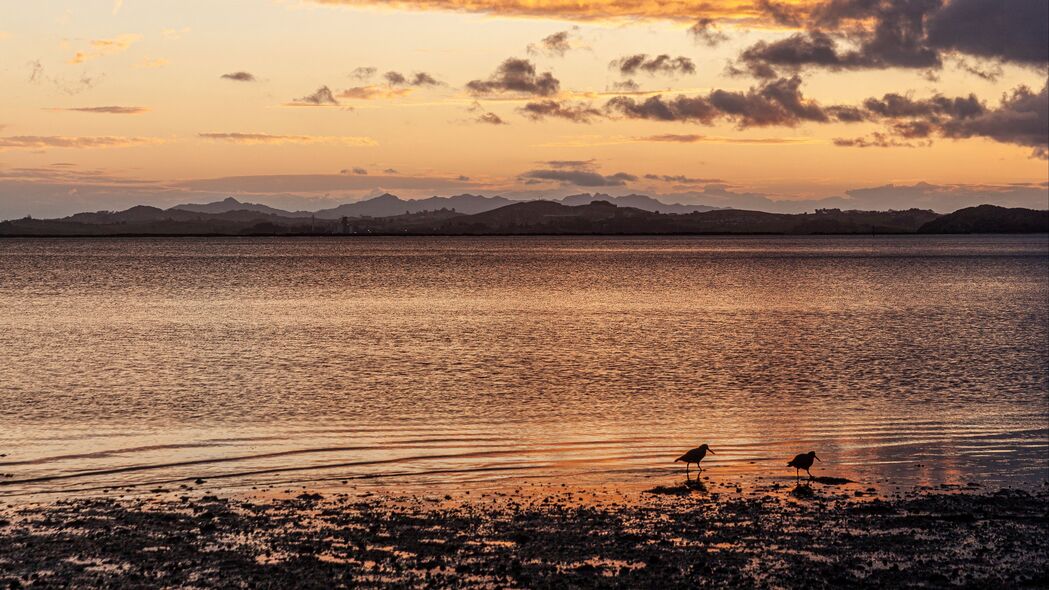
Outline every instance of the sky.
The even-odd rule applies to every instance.
[[[296,210],[316,210],[389,192],[407,198],[470,193],[523,199],[554,198],[577,193],[648,194],[667,202],[792,212],[827,206],[866,209],[925,208],[945,212],[981,203],[1049,209],[1049,4],[1043,0],[705,0],[396,0],[41,0],[0,4],[0,219],[58,216],[146,204],[163,207],[229,197]]]

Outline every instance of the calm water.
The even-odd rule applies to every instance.
[[[975,481],[1030,486],[1049,476],[1049,240],[1046,236],[978,237],[676,238],[1,240],[0,245],[0,454],[0,497],[207,478],[211,485],[235,488],[266,483],[318,485],[346,480],[395,487],[528,481],[615,482],[676,481],[676,453],[706,441],[719,453],[710,463],[712,476],[794,477],[783,465],[796,452],[818,449],[823,473],[908,485]]]

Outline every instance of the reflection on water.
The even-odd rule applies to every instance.
[[[552,476],[569,480],[628,481],[678,472],[672,458],[703,441],[719,451],[705,461],[708,471],[794,478],[784,464],[796,453],[816,448],[825,462],[817,468],[865,481],[1034,483],[1046,479],[1049,442],[1049,241],[1045,236],[804,238],[154,239],[0,241],[0,454],[0,496],[202,477],[229,486],[387,476],[378,482],[455,483]]]

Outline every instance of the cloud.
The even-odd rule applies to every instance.
[[[551,160],[543,162],[546,166],[558,169],[582,169],[589,170],[596,167],[596,159],[591,159],[589,160]]]
[[[101,77],[93,77],[83,73],[78,79],[72,80],[64,78],[48,76],[40,60],[35,60],[28,62],[30,71],[27,80],[32,84],[50,83],[58,90],[69,95],[74,95],[93,88],[100,82]]]
[[[90,149],[128,147],[146,144],[159,143],[157,139],[133,137],[99,136],[89,137],[60,136],[0,136],[0,151],[15,150],[38,150],[52,148],[79,149]]]
[[[773,137],[759,138],[729,137],[719,137],[694,134],[662,134],[633,138],[637,141],[644,142],[694,143],[727,143],[750,144],[780,144],[803,143],[809,140],[796,138],[777,138]]]
[[[829,0],[800,10],[766,1],[761,4],[768,15],[778,21],[804,27],[804,31],[776,41],[758,41],[740,55],[741,68],[733,68],[736,73],[744,71],[758,77],[777,77],[776,67],[794,71],[809,67],[843,70],[900,68],[938,70],[942,68],[945,53],[954,53],[984,59],[1044,68],[1049,61],[1049,4],[1042,0],[1016,0],[1004,3],[999,0],[916,0],[894,1],[858,0]]]
[[[527,52],[532,55],[544,55],[548,57],[562,57],[569,51],[575,47],[572,37],[572,31],[566,30],[549,35],[537,43],[529,44],[527,48]]]
[[[312,93],[301,98],[295,99],[289,103],[285,103],[291,106],[338,106],[339,104],[329,87],[323,86]]]
[[[872,147],[883,148],[887,148],[904,147],[908,148],[919,147],[928,147],[932,145],[930,141],[913,142],[896,138],[888,134],[881,132],[873,132],[868,137],[846,138],[835,138],[833,141],[834,145],[841,147],[847,147],[868,148]]]
[[[652,75],[678,75],[693,74],[697,71],[694,62],[689,58],[682,56],[674,58],[667,54],[663,54],[656,56],[649,56],[645,54],[634,54],[636,55],[625,56],[611,62],[608,67],[618,70],[620,74],[625,76],[636,75],[639,71]]]
[[[496,114],[491,112],[485,112],[480,114],[475,118],[475,122],[493,125],[505,125],[509,124]]]
[[[1038,93],[1025,86],[1019,86],[1004,96],[997,107],[989,107],[972,94],[965,97],[950,98],[938,95],[923,99],[891,93],[879,98],[869,98],[862,104],[872,117],[887,125],[887,131],[879,132],[870,139],[836,140],[836,145],[866,147],[892,147],[907,145],[902,139],[926,138],[935,135],[954,139],[980,137],[1031,148],[1033,157],[1049,158],[1049,82]]]
[[[148,112],[149,108],[134,106],[101,106],[97,107],[56,108],[47,110],[58,111],[77,112],[101,114],[118,114],[127,115],[142,114]]]
[[[350,6],[374,6],[397,9],[438,10],[490,14],[505,17],[538,17],[562,20],[590,21],[651,19],[687,22],[695,21],[699,9],[708,17],[752,21],[770,19],[758,6],[749,3],[729,2],[709,2],[699,3],[688,1],[658,2],[651,0],[418,0],[312,0],[318,4]]]
[[[558,101],[550,99],[529,102],[517,110],[526,117],[534,121],[538,121],[549,117],[559,118],[578,123],[590,123],[593,119],[603,115],[602,111],[594,108],[589,104],[583,103],[570,103],[566,101]]]
[[[724,42],[729,40],[729,37],[718,28],[715,20],[708,18],[702,18],[689,28],[689,32],[696,41],[700,42],[709,47],[715,47]]]
[[[1003,98],[998,108],[986,110],[972,116],[951,118],[942,124],[941,132],[944,136],[953,138],[984,137],[1000,142],[1032,147],[1032,157],[1049,159],[1049,83],[1036,93],[1024,86],[1018,87]]]
[[[685,184],[723,184],[725,181],[714,178],[695,178],[682,175],[669,175],[647,174],[643,177],[648,180],[653,180],[663,182]]]
[[[125,34],[114,38],[106,39],[98,39],[90,41],[89,45],[89,49],[76,52],[72,58],[67,62],[71,64],[78,64],[102,57],[117,54],[127,50],[133,44],[143,38],[138,34]]]
[[[244,71],[237,71],[235,72],[227,73],[220,76],[221,79],[224,79],[239,82],[253,82],[257,81],[256,77],[251,73]]]
[[[278,135],[259,133],[234,133],[199,133],[198,137],[210,140],[250,145],[277,144],[319,144],[323,143],[359,146],[373,146],[378,145],[377,141],[368,137],[342,136]]]
[[[618,92],[631,93],[637,93],[641,87],[637,82],[631,79],[627,79],[629,80],[614,82],[611,86],[611,90]]]
[[[389,86],[404,86],[408,85],[417,87],[434,86],[439,86],[444,84],[426,72],[415,72],[410,78],[396,71],[389,71],[384,74],[384,78]]]
[[[364,176],[368,175],[368,171],[366,169],[359,167],[355,167],[351,169],[344,169],[340,171],[340,174],[346,175],[349,174]]]
[[[1049,61],[1049,4],[1044,0],[1014,0],[1004,3],[1000,0],[952,0],[927,17],[928,43],[941,50],[953,50],[973,56],[1035,66],[1045,66]]]
[[[158,58],[152,59],[145,57],[134,66],[137,69],[158,69],[166,66],[171,62],[164,58]]]
[[[548,96],[556,94],[560,87],[560,83],[550,72],[538,73],[534,64],[528,60],[516,58],[507,58],[487,80],[473,80],[467,84],[467,90],[476,95],[483,95],[510,92],[540,96]]]
[[[636,176],[622,172],[608,176],[593,171],[581,170],[549,169],[545,170],[532,170],[521,174],[519,178],[523,180],[553,181],[583,187],[604,187],[623,186],[630,182],[639,180]]]
[[[378,70],[374,67],[357,67],[351,72],[350,77],[363,81],[369,80],[374,77]]]
[[[740,128],[774,126],[795,126],[803,122],[827,122],[833,120],[852,122],[854,114],[853,109],[824,108],[814,101],[805,98],[800,91],[801,79],[795,76],[765,82],[744,92],[737,91],[715,90],[704,96],[689,96],[681,95],[665,100],[662,95],[656,95],[641,101],[626,96],[614,97],[606,103],[606,110],[613,114],[633,119],[694,122],[709,125],[720,119],[727,119],[735,122]]]
[[[413,89],[407,88],[395,88],[387,86],[376,86],[372,85],[349,88],[339,92],[338,97],[346,99],[366,100],[395,98],[405,96],[411,93]]]

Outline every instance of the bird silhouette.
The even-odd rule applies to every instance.
[[[800,480],[800,470],[805,469],[811,479],[813,478],[810,469],[814,462],[814,460],[823,461],[816,456],[816,451],[809,451],[811,452],[796,455],[787,465],[789,467],[795,467],[796,471],[796,478]]]
[[[698,471],[702,471],[700,463],[708,451],[712,454],[717,454],[709,448],[708,444],[703,444],[700,446],[690,450],[675,460],[675,462],[686,462],[686,479],[689,479],[689,465],[692,463],[696,463]]]

